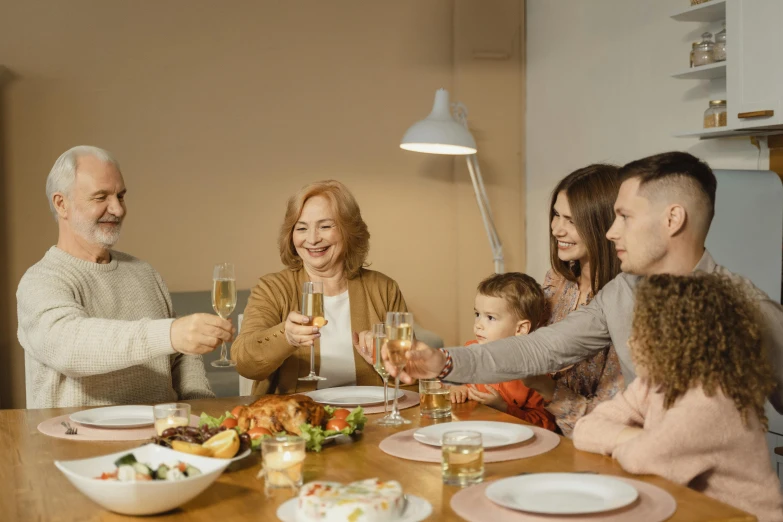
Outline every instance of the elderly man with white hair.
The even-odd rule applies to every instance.
[[[18,338],[25,351],[27,408],[150,403],[213,397],[200,356],[233,337],[231,322],[209,314],[196,314],[176,319],[169,293],[161,277],[149,264],[131,256],[111,249],[118,240],[126,213],[124,180],[117,162],[108,152],[95,147],[79,146],[66,151],[56,161],[47,179],[46,194],[59,229],[58,241],[21,279],[17,292],[18,314]]]

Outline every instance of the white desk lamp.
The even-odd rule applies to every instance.
[[[432,111],[427,118],[412,125],[405,134],[399,146],[403,149],[418,152],[451,155],[465,155],[475,195],[492,251],[496,273],[504,273],[504,260],[501,242],[496,229],[476,154],[476,143],[468,128],[466,107],[460,103],[449,104],[449,92],[444,89],[437,89]]]

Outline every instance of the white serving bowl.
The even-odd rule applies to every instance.
[[[164,512],[174,509],[196,497],[215,481],[231,462],[229,459],[216,459],[177,452],[165,447],[153,444],[147,445],[102,456],[84,459],[67,461],[54,461],[57,467],[79,491],[104,508],[117,513],[131,515],[150,515]],[[203,474],[177,481],[153,481],[123,482],[95,479],[105,472],[113,472],[116,468],[114,461],[132,452],[137,461],[155,468],[162,463],[169,464],[182,461],[199,469]]]

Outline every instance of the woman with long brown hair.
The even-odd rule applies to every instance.
[[[620,264],[612,243],[605,237],[614,219],[613,207],[620,185],[617,166],[602,164],[594,164],[573,172],[560,181],[552,193],[550,208],[550,247],[551,269],[546,275],[543,287],[549,310],[548,324],[556,323],[581,306],[587,304],[600,289],[620,272]],[[610,399],[625,387],[617,354],[611,345],[588,358],[551,376],[541,376],[524,379],[525,384],[539,392],[544,398],[547,410],[554,415],[559,428],[567,438],[571,436],[576,421],[591,411],[598,403]]]
[[[316,373],[327,378],[316,383],[319,388],[352,385],[380,385],[382,381],[369,362],[365,361],[354,349],[353,332],[370,331],[373,323],[384,322],[387,311],[407,312],[406,303],[396,282],[382,273],[365,269],[370,235],[354,196],[341,182],[331,180],[313,183],[304,187],[289,200],[278,241],[281,260],[287,269],[261,277],[249,298],[240,333],[232,347],[232,355],[242,376],[254,380],[252,391],[254,395],[308,391],[316,387],[315,382],[298,379],[308,375],[310,367],[310,346],[319,340],[315,350]],[[302,289],[304,281],[323,282],[326,325],[310,326],[310,318],[299,313]]]

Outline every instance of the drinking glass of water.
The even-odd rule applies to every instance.
[[[451,404],[449,394],[449,385],[438,380],[419,380],[420,406],[421,416],[436,419],[451,417]]]
[[[478,483],[483,480],[484,470],[482,436],[480,432],[470,431],[450,431],[443,434],[442,439],[442,480],[445,485],[456,485],[462,487]]]

